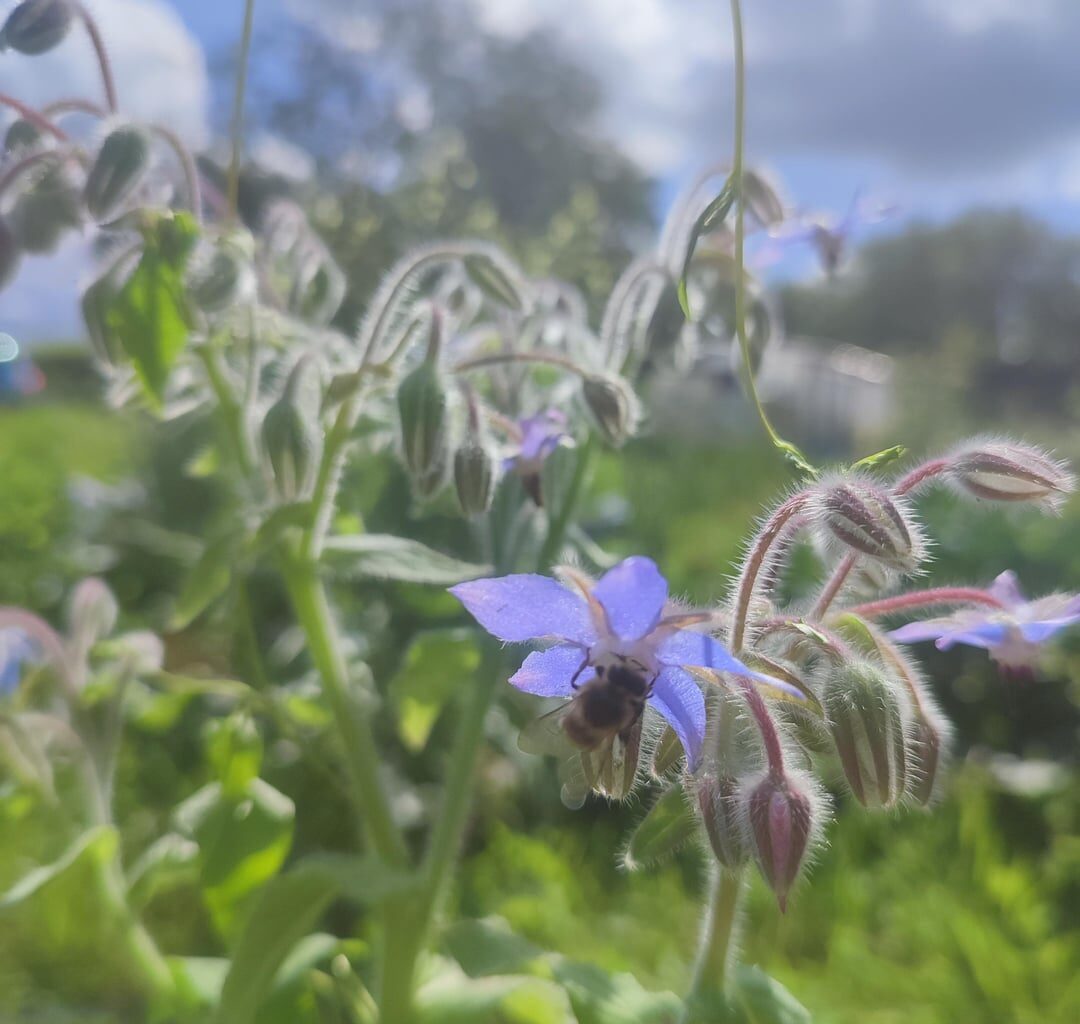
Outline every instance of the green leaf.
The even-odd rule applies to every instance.
[[[689,237],[678,286],[678,298],[685,317],[689,320],[691,316],[687,291],[687,276],[696,246],[702,234],[719,228],[730,212],[736,200],[738,192],[734,178],[729,176],[720,192],[705,208],[694,223]]]
[[[632,834],[624,856],[624,865],[632,870],[657,861],[676,852],[693,836],[696,830],[696,820],[688,804],[681,785],[677,782],[661,795]]]
[[[787,989],[756,966],[745,965],[738,968],[735,975],[732,994],[734,1001],[745,1013],[749,1024],[811,1024],[811,1014],[791,994]]]
[[[651,992],[643,988],[631,974],[609,974],[600,967],[563,960],[556,960],[553,967],[554,978],[562,986],[569,996],[578,1024],[668,1024],[681,1018],[683,1001],[672,992]]]
[[[325,544],[323,557],[331,568],[345,576],[446,586],[482,576],[491,571],[491,567],[467,562],[440,553],[417,541],[391,535],[371,534],[358,534],[332,537]]]
[[[473,977],[501,974],[528,973],[530,967],[544,955],[544,951],[538,946],[512,931],[504,919],[495,917],[480,919],[462,920],[451,926],[444,934],[444,943],[447,950],[468,974]]]
[[[322,914],[335,898],[342,896],[360,904],[369,906],[402,892],[412,881],[410,876],[386,867],[373,859],[338,855],[317,855],[305,859],[264,887],[245,922],[233,950],[232,964],[224,984],[216,1018],[219,1024],[246,1024],[253,1021],[278,972],[300,940],[313,928]]]
[[[443,961],[434,975],[421,985],[416,995],[416,1024],[476,1024],[481,1021],[496,1024],[564,1024],[572,1013],[566,994],[552,981],[530,976],[500,975],[472,979],[451,962]]]
[[[234,565],[234,537],[229,535],[210,542],[186,579],[177,600],[170,623],[170,631],[178,631],[185,629],[225,592],[230,582]]]
[[[852,464],[852,469],[879,469],[892,463],[904,457],[908,450],[904,445],[895,445],[863,458]]]
[[[115,855],[120,840],[114,827],[102,825],[86,831],[73,842],[56,861],[32,870],[20,879],[0,897],[0,911],[7,910],[24,902],[86,857],[104,862]]]
[[[467,687],[479,668],[481,657],[473,630],[428,630],[417,635],[410,644],[398,672],[390,682],[388,692],[397,714],[399,736],[412,752],[423,749],[440,714],[453,697]]]
[[[219,930],[227,935],[233,931],[243,901],[277,874],[291,846],[295,809],[291,800],[262,780],[253,778],[242,794],[228,794],[219,783],[211,783],[188,798],[174,811],[177,831],[195,840],[200,848],[200,875],[207,905]]]
[[[156,215],[143,224],[143,251],[139,262],[105,312],[106,328],[114,334],[133,365],[146,393],[155,407],[160,408],[171,369],[187,344],[191,322],[184,291],[184,270],[199,233],[198,224],[190,214],[178,212]]]
[[[134,908],[144,907],[156,893],[187,880],[196,873],[199,849],[195,842],[175,833],[167,833],[151,844],[137,860],[128,873],[128,903]]]

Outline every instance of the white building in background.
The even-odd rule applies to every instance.
[[[801,444],[821,451],[842,453],[871,451],[876,443],[888,441],[888,430],[895,417],[895,366],[892,357],[866,348],[817,338],[791,337],[768,348],[758,379],[759,389],[777,426]],[[722,441],[725,434],[742,436],[759,429],[752,410],[741,389],[730,356],[720,353],[699,358],[689,369],[663,371],[656,376],[649,391],[648,400],[655,430],[694,439]]]

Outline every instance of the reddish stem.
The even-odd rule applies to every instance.
[[[854,606],[845,610],[864,618],[870,618],[887,615],[907,609],[926,607],[937,605],[970,604],[979,604],[1004,609],[1004,603],[985,590],[961,587],[943,587],[907,593]]]
[[[118,106],[117,96],[110,59],[102,37],[95,21],[83,4],[75,4],[75,10],[82,21],[95,51],[101,73],[108,108],[111,113],[116,113]]]
[[[738,683],[743,692],[743,696],[753,715],[763,743],[770,771],[774,773],[782,774],[784,770],[783,754],[778,732],[763,698],[750,680],[743,677],[737,677]]]
[[[822,619],[841,590],[856,562],[857,558],[854,554],[846,555],[827,582],[811,613],[811,618]]]
[[[758,535],[741,571],[738,584],[731,639],[732,650],[737,654],[743,646],[749,609],[756,582],[771,547],[783,534],[794,516],[801,512],[808,500],[807,492],[801,492],[786,501],[771,515]]]
[[[80,98],[66,98],[49,103],[42,108],[42,112],[47,116],[58,114],[75,112],[88,114],[95,117],[102,118],[108,116],[108,111],[99,104]]]
[[[38,111],[19,100],[7,94],[0,93],[0,104],[9,107],[14,110],[25,120],[33,124],[39,129],[52,135],[61,142],[69,141],[68,135],[48,118]]]
[[[917,467],[902,478],[895,484],[892,490],[893,494],[901,496],[909,494],[925,482],[943,473],[950,466],[947,459],[936,459],[927,462]]]

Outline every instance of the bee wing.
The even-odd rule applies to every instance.
[[[580,756],[586,778],[591,788],[609,799],[619,801],[625,799],[632,789],[636,778],[639,760],[642,724],[640,716],[631,726],[607,740],[594,751],[582,752]]]
[[[578,810],[584,805],[592,787],[587,774],[585,764],[586,754],[576,751],[559,763],[559,777],[562,784],[561,793],[562,802],[568,809]]]
[[[544,756],[568,756],[577,752],[577,748],[568,739],[562,726],[562,719],[571,706],[572,701],[567,701],[554,709],[532,720],[521,730],[518,740],[518,748],[525,753]]]

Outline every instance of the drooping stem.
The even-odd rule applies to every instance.
[[[184,175],[188,198],[190,208],[196,220],[201,222],[203,214],[201,189],[198,170],[192,155],[176,133],[164,126],[155,124],[151,129],[169,145],[177,157]]]
[[[40,130],[52,135],[61,142],[69,142],[69,136],[58,126],[51,121],[48,116],[29,106],[16,98],[4,93],[0,93],[0,105],[6,106],[16,111],[22,119],[32,124]]]
[[[911,471],[895,484],[892,490],[895,495],[905,495],[909,494],[926,482],[944,473],[950,467],[947,459],[935,459],[922,464]]]
[[[248,67],[253,31],[253,23],[255,0],[246,0],[240,50],[237,66],[231,128],[231,157],[228,174],[227,191],[228,217],[234,221],[238,214],[239,182],[243,135],[243,121]]]
[[[452,373],[458,374],[493,365],[516,363],[539,363],[557,366],[580,376],[588,376],[588,371],[570,359],[553,353],[535,352],[512,352],[480,356],[460,362],[450,368]]]
[[[108,109],[112,114],[118,110],[118,100],[111,63],[105,44],[95,20],[83,4],[75,4],[75,10],[84,26],[93,47],[99,66]]]
[[[785,501],[769,518],[757,536],[740,572],[732,621],[731,640],[732,651],[738,652],[743,646],[750,606],[758,578],[765,564],[770,550],[786,531],[794,518],[802,511],[808,500],[807,494],[802,492]]]
[[[844,610],[864,618],[873,618],[911,609],[947,605],[979,604],[999,608],[1004,608],[1003,602],[988,592],[977,588],[955,587],[942,587],[898,595],[854,606]]]
[[[71,97],[53,101],[41,107],[41,113],[50,118],[58,114],[73,112],[84,113],[99,118],[108,117],[108,110],[96,103],[79,97]]]
[[[844,557],[826,583],[811,612],[811,618],[819,620],[823,618],[842,589],[857,561],[857,556],[850,553]]]
[[[321,680],[343,743],[348,771],[365,813],[365,823],[376,851],[387,862],[401,864],[406,861],[407,853],[403,837],[393,819],[388,799],[379,776],[379,759],[374,735],[368,718],[349,693],[349,678],[340,638],[324,587],[314,564],[288,557],[282,561],[282,570],[292,605],[305,636],[312,660]]]
[[[763,699],[752,682],[744,677],[736,677],[744,698],[753,716],[763,743],[770,772],[783,774],[784,760],[779,734]]]

